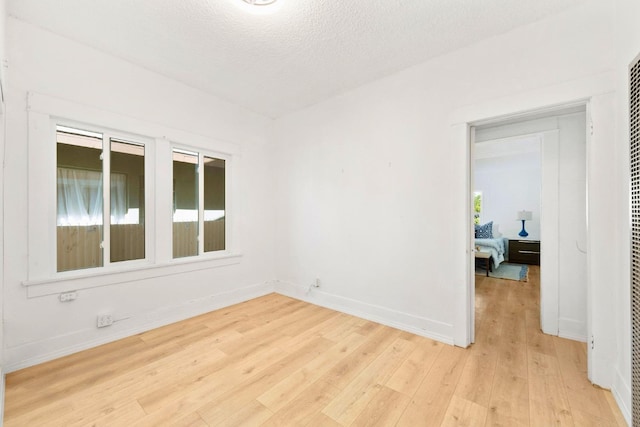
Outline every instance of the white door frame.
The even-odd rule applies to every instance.
[[[469,285],[469,290],[468,303],[470,315],[469,324],[470,343],[475,343],[475,252],[476,252],[474,239],[473,238],[475,230],[473,218],[474,212],[475,170],[475,127],[469,127],[468,138],[469,144],[467,161],[469,166],[468,195],[469,204],[467,210],[471,216],[468,225],[469,229],[468,233],[469,239],[468,245],[471,249],[468,259],[469,265],[468,264],[467,278]]]
[[[467,162],[460,162],[458,172],[466,176],[463,197],[454,197],[456,217],[461,230],[468,230],[472,221],[472,210],[470,206],[471,183],[470,172],[471,151],[470,144],[471,127],[528,115],[532,113],[564,108],[569,105],[587,104],[587,118],[594,121],[597,131],[587,137],[587,246],[588,256],[587,287],[587,328],[590,340],[595,340],[599,345],[589,351],[589,378],[596,384],[609,388],[612,382],[611,364],[615,349],[613,321],[606,320],[613,311],[613,299],[606,279],[607,265],[614,265],[611,252],[596,242],[601,241],[602,231],[608,229],[605,212],[610,209],[615,200],[607,189],[608,175],[614,167],[607,155],[615,136],[611,107],[615,85],[615,75],[610,72],[591,77],[466,107],[455,111],[449,121],[453,154]],[[456,304],[453,333],[455,345],[466,347],[473,342],[475,301],[471,298],[475,293],[470,260],[473,256],[474,245],[471,232],[466,232],[464,237],[454,233],[455,243],[456,263],[466,271],[466,282],[455,287]],[[599,319],[597,324],[592,319]]]

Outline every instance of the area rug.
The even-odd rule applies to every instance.
[[[528,281],[528,271],[529,269],[527,265],[516,264],[508,263],[501,263],[496,270],[494,267],[493,271],[489,272],[489,277],[509,280],[520,281],[524,282]],[[486,276],[486,270],[480,267],[476,267],[475,273],[478,275]]]

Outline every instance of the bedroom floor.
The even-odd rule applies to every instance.
[[[483,372],[482,379],[476,384],[477,392],[473,400],[488,411],[485,425],[534,426],[566,425],[585,426],[627,426],[610,392],[592,385],[587,379],[587,351],[585,343],[564,339],[543,334],[539,329],[540,321],[540,267],[530,266],[528,283],[490,278],[476,275],[476,343],[470,348],[472,364],[477,372]]]
[[[477,276],[477,343],[467,349],[445,345],[429,339],[276,294],[273,294],[6,375],[5,426],[73,426],[77,425],[134,426],[397,426],[481,426],[485,425],[526,426],[575,425],[619,426],[626,425],[609,392],[590,385],[586,379],[586,345],[543,335],[538,331],[539,269],[533,268],[527,283]]]

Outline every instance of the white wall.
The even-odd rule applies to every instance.
[[[4,203],[3,199],[5,180],[4,163],[6,118],[5,109],[5,102],[2,102],[0,121],[0,164],[1,168],[0,177],[0,259],[4,258],[4,220],[3,216],[4,208]],[[4,347],[4,294],[3,290],[4,286],[4,262],[0,267],[0,418],[3,418],[4,412],[4,393],[5,389],[4,372],[4,355],[2,350]],[[6,48],[5,44],[6,36],[6,0],[0,0],[0,85],[6,89],[6,72],[4,64],[6,57]]]
[[[5,366],[10,370],[114,339],[161,324],[170,322],[271,291],[274,274],[273,240],[274,204],[271,196],[272,168],[268,161],[269,146],[265,141],[272,121],[178,83],[14,19],[8,19],[9,94],[7,116],[6,178],[10,183],[5,192],[6,217],[5,240],[11,249],[5,253]],[[101,110],[105,116],[114,114],[143,123],[150,129],[176,129],[213,142],[210,149],[215,149],[215,141],[236,144],[240,152],[238,194],[234,194],[239,231],[238,246],[243,255],[238,264],[155,278],[139,278],[120,284],[80,290],[76,302],[60,303],[56,294],[29,298],[24,283],[28,276],[27,178],[30,165],[27,161],[27,90],[69,101],[92,110],[99,119]],[[95,329],[96,314],[109,311],[117,318],[128,318],[105,329]],[[159,241],[170,241],[170,230],[158,229],[156,236]],[[161,176],[170,174],[170,163],[165,170],[158,171]],[[64,288],[66,282],[56,282],[55,289]]]
[[[590,2],[569,12],[510,32],[438,58],[283,118],[276,122],[278,203],[277,236],[279,290],[319,303],[336,307],[450,342],[454,341],[456,287],[466,282],[465,271],[460,265],[465,245],[466,223],[454,212],[465,193],[466,160],[457,147],[450,146],[450,115],[460,108],[591,76],[609,70],[613,61],[611,7],[601,2]],[[315,277],[321,278],[322,287],[305,295],[304,291]]]
[[[6,69],[5,62],[7,58],[6,41],[7,16],[6,15],[6,0],[0,0],[0,81],[3,89],[6,91],[7,84],[6,79]]]
[[[617,163],[616,172],[616,195],[618,200],[617,204],[623,208],[612,212],[612,231],[618,244],[612,248],[619,262],[612,272],[611,282],[617,284],[613,288],[616,303],[615,318],[616,350],[617,357],[615,363],[616,375],[612,390],[626,417],[630,421],[631,413],[631,345],[630,280],[630,223],[629,184],[630,180],[629,161],[629,104],[628,67],[632,61],[640,52],[640,27],[637,20],[640,15],[640,2],[633,0],[615,0],[615,68],[617,77],[618,91],[616,110],[616,124],[615,159]]]
[[[481,215],[481,223],[493,221],[502,237],[517,239],[522,227],[522,222],[517,220],[517,212],[523,210],[532,211],[532,220],[526,221],[525,229],[529,234],[528,239],[540,239],[540,203],[541,161],[540,142],[538,138],[525,138],[521,140],[501,140],[488,142],[480,142],[475,146],[474,187],[475,191],[481,191],[483,195],[483,203]],[[503,150],[496,150],[497,147],[506,148]],[[512,150],[506,147],[517,146]],[[521,147],[523,141],[525,146]]]

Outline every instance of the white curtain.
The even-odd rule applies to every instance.
[[[110,194],[111,204],[111,224],[121,224],[125,223],[125,215],[127,212],[126,187],[126,175],[116,173],[112,173],[111,176]]]
[[[57,168],[57,225],[61,226],[68,225],[79,226],[102,225],[103,201],[102,172],[65,168]],[[111,213],[112,223],[118,223],[123,220],[126,212],[126,176],[122,174],[111,174]]]

